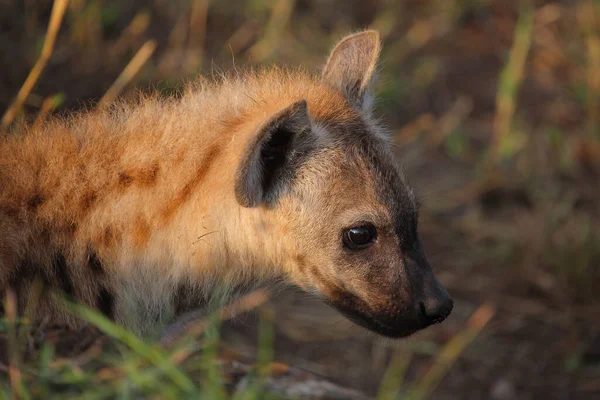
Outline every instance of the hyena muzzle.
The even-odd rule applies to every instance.
[[[379,35],[374,31],[365,31],[346,37],[335,47],[319,77],[301,71],[273,68],[257,72],[236,72],[215,82],[201,82],[176,99],[144,98],[136,103],[122,102],[113,107],[30,128],[24,134],[7,136],[0,145],[0,288],[13,287],[23,308],[35,278],[141,333],[161,315],[200,306],[218,285],[235,287],[279,276],[318,296],[358,324],[388,337],[402,337],[447,318],[454,302],[433,275],[417,234],[418,206],[390,148],[390,138],[372,116],[372,84],[380,49]],[[42,299],[35,318],[62,318],[72,322],[66,314]]]

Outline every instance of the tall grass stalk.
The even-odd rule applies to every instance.
[[[106,106],[113,102],[125,87],[135,76],[149,59],[156,49],[157,43],[153,40],[149,40],[142,46],[124,69],[110,88],[106,92],[99,102],[100,106]]]
[[[65,11],[68,4],[68,0],[55,0],[52,9],[49,25],[40,56],[30,72],[18,93],[16,99],[6,111],[2,118],[1,124],[4,128],[10,125],[16,116],[21,110],[23,105],[39,78],[46,66],[53,52],[55,41],[64,16]]]
[[[496,98],[496,112],[493,125],[493,135],[488,154],[488,166],[494,166],[499,162],[502,155],[503,146],[510,136],[512,124],[516,108],[519,89],[524,76],[526,61],[531,45],[534,22],[534,11],[530,1],[525,1],[521,7],[520,14],[515,30],[513,46],[510,51],[508,60],[500,76]]]

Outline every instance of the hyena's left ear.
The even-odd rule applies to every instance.
[[[325,81],[341,90],[352,105],[360,110],[370,111],[372,100],[371,85],[375,72],[381,48],[379,32],[372,30],[368,30],[348,36],[341,40],[332,51],[324,68],[322,77]]]
[[[311,121],[308,113],[306,100],[300,100],[272,116],[260,127],[248,146],[237,170],[235,185],[235,193],[238,203],[245,207],[255,207],[261,204],[271,204],[286,187],[303,156],[308,153],[312,141],[311,128]]]

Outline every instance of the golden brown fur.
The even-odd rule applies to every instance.
[[[381,228],[381,239],[395,241],[395,229],[400,213],[381,197],[382,185],[398,186],[407,208],[414,210],[414,201],[398,172],[380,128],[371,121],[367,94],[379,49],[378,36],[370,31],[354,40],[360,51],[354,51],[350,40],[333,52],[323,78],[298,70],[274,68],[252,72],[234,72],[213,82],[202,80],[189,86],[179,99],[152,96],[34,127],[21,135],[8,136],[0,145],[0,289],[10,287],[18,291],[21,309],[36,278],[46,287],[59,289],[141,333],[146,331],[149,323],[181,308],[181,303],[199,304],[219,282],[229,287],[281,276],[332,301],[346,291],[366,296],[372,310],[387,306],[390,297],[375,291],[360,267],[343,276],[336,267],[351,262],[338,255],[338,229],[366,216]],[[247,170],[237,168],[268,119],[292,105],[298,105],[290,113],[299,120],[310,118],[311,155],[294,170],[293,184],[278,194],[276,203],[251,206],[236,198],[236,179]],[[41,301],[35,318],[75,322],[49,301]],[[385,173],[374,171],[366,151],[375,151]],[[349,75],[359,83],[345,91]],[[399,295],[407,302],[411,294],[404,292]],[[344,65],[349,47],[351,64]],[[309,116],[301,113],[306,104]]]

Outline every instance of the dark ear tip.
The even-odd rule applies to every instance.
[[[308,110],[308,105],[306,99],[302,99],[297,101],[291,105],[288,109],[288,115],[292,116],[292,120],[296,123],[299,128],[304,128],[302,127],[310,126],[310,118]]]
[[[305,99],[301,99],[301,100],[295,102],[291,107],[291,114],[294,114],[299,112],[303,113],[307,113],[308,111],[308,105],[306,100]]]

